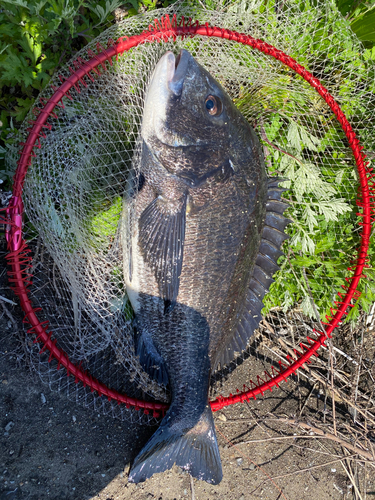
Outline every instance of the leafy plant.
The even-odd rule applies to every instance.
[[[361,41],[363,41],[366,45],[371,46],[375,43],[375,0],[365,1],[341,0],[336,0],[337,7],[340,11],[349,21],[351,27]]]
[[[355,260],[359,244],[357,208],[354,201],[357,196],[357,187],[356,174],[353,168],[344,158],[343,154],[332,154],[332,150],[337,143],[338,131],[334,132],[331,126],[326,128],[325,134],[320,138],[309,132],[301,124],[275,113],[269,125],[264,127],[265,144],[269,147],[272,170],[289,180],[281,184],[289,190],[284,194],[290,205],[286,215],[294,222],[289,231],[290,239],[285,248],[286,256],[281,259],[281,270],[277,275],[270,293],[265,299],[266,311],[277,305],[286,310],[293,304],[299,303],[304,313],[314,318],[318,313],[321,320],[325,320],[329,313],[338,291],[353,272],[348,270],[349,263]],[[348,316],[353,322],[358,316],[361,308],[368,312],[371,303],[375,301],[374,268],[374,253],[370,251],[370,266],[366,273],[370,280],[361,282],[358,289],[361,293],[361,297]],[[329,162],[323,153],[328,149],[332,155]],[[311,155],[314,151],[315,162],[320,164],[319,170],[311,160]],[[336,134],[336,142],[332,139]]]
[[[16,144],[17,130],[40,92],[48,83],[56,68],[60,67],[88,42],[97,36],[115,21],[116,15],[124,18],[137,14],[139,10],[149,9],[168,5],[175,0],[154,1],[150,0],[97,0],[93,1],[77,0],[3,0],[0,11],[0,179],[7,181],[9,186],[12,173],[5,170],[4,159],[4,150]]]

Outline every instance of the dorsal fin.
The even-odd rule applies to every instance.
[[[217,362],[222,367],[229,364],[236,356],[235,353],[240,353],[246,349],[248,341],[258,327],[262,318],[261,311],[264,307],[263,303],[263,299],[273,281],[272,275],[280,268],[277,264],[278,259],[283,253],[280,249],[281,245],[289,236],[284,232],[285,228],[291,221],[282,215],[289,205],[281,201],[282,194],[286,189],[279,187],[279,183],[286,179],[272,178],[268,180],[268,200],[266,206],[266,217],[258,254],[255,263],[252,277],[250,281],[243,312],[240,318],[235,331],[230,341],[223,350]]]

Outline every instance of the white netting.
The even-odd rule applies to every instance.
[[[221,39],[196,36],[163,43],[147,43],[133,48],[91,80],[85,78],[88,87],[70,91],[72,99],[64,98],[64,109],[56,108],[58,119],[49,119],[53,126],[46,134],[28,172],[24,188],[25,209],[28,220],[26,232],[34,253],[32,295],[35,305],[42,308],[41,319],[48,319],[58,344],[76,364],[81,362],[94,376],[115,389],[139,396],[168,401],[167,391],[153,382],[141,368],[134,351],[131,324],[132,312],[126,297],[122,273],[122,257],[117,230],[122,210],[122,197],[137,145],[146,88],[154,66],[167,50],[187,49],[223,86],[262,139],[269,174],[288,178],[289,217],[293,220],[280,271],[266,304],[269,311],[272,307],[273,328],[283,328],[283,310],[298,308],[288,321],[299,333],[306,317],[324,316],[344,281],[346,271],[358,245],[355,203],[358,187],[353,156],[333,113],[325,102],[309,84],[280,62],[246,46]],[[374,122],[374,71],[363,49],[331,2],[313,8],[293,1],[283,3],[281,8],[255,1],[242,2],[213,11],[179,5],[131,18],[110,28],[74,57],[90,60],[89,50],[97,51],[97,44],[107,47],[107,40],[142,33],[155,18],[169,13],[249,34],[266,41],[294,58],[322,82],[342,107],[370,157],[374,149],[372,126]],[[60,373],[42,359],[37,367],[43,378],[59,389],[68,384]],[[60,84],[60,77],[69,78],[69,63],[57,73],[41,97],[48,100]],[[22,140],[27,138],[26,125],[21,132]],[[308,320],[307,334],[311,334],[312,323]],[[34,107],[44,108],[40,98]],[[75,395],[81,390],[69,384]]]

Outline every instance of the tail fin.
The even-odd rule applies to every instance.
[[[211,409],[208,405],[196,425],[185,433],[183,422],[173,422],[167,413],[160,426],[141,451],[136,458],[131,469],[128,481],[136,483],[143,482],[154,474],[170,469],[175,464],[188,472],[191,476],[213,484],[218,484],[222,478],[222,471],[221,462]]]

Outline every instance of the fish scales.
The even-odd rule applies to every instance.
[[[168,51],[156,66],[146,96],[141,132],[142,146],[140,167],[133,170],[124,204],[124,274],[128,295],[134,310],[135,345],[142,366],[153,378],[170,387],[172,403],[159,428],[137,456],[130,472],[129,481],[139,482],[176,464],[197,478],[216,484],[222,479],[221,463],[208,396],[210,376],[215,368],[228,362],[236,350],[242,350],[259,322],[263,296],[272,280],[268,271],[277,267],[270,243],[277,240],[277,250],[284,238],[285,219],[279,214],[282,228],[269,226],[266,240],[263,235],[267,218],[275,219],[267,205],[271,190],[279,196],[277,180],[268,184],[259,139],[219,84],[185,49],[177,58]]]

